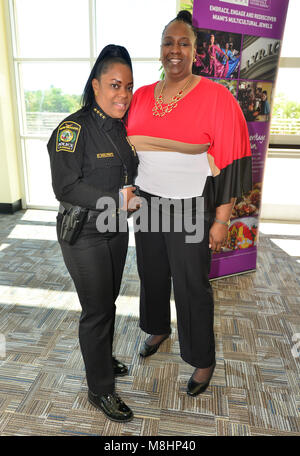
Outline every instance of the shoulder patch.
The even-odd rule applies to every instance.
[[[57,132],[56,145],[56,151],[58,152],[62,150],[70,152],[74,152],[76,148],[77,143],[81,128],[81,126],[75,122],[71,121],[64,121],[59,127]]]

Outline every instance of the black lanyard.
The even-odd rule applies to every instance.
[[[126,186],[128,183],[128,172],[127,167],[119,150],[117,146],[113,140],[106,131],[105,132],[103,128],[103,130],[106,136],[109,140],[113,146],[122,163],[123,167],[124,175],[124,182]]]
[[[122,163],[124,175],[124,179],[125,185],[128,185],[128,170],[125,162],[119,150],[119,149],[113,140],[110,136],[104,129],[105,128],[101,128],[101,130],[105,135],[110,142],[114,148],[116,152]],[[97,126],[97,130],[99,127],[99,126],[96,121],[94,118],[94,120]]]

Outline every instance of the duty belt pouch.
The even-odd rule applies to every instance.
[[[82,229],[84,223],[88,214],[88,209],[77,206],[73,206],[64,213],[62,221],[60,235],[60,239],[63,240],[71,245],[75,243]]]

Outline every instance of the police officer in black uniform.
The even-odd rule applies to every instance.
[[[66,118],[53,132],[48,144],[54,193],[60,202],[59,212],[57,218],[57,234],[66,266],[74,282],[82,309],[79,325],[79,340],[86,371],[89,401],[104,412],[109,419],[122,422],[131,420],[133,416],[131,409],[122,401],[115,391],[115,376],[122,376],[128,373],[127,367],[112,355],[115,313],[115,302],[119,292],[128,246],[128,230],[120,230],[117,223],[106,232],[96,224],[107,205],[100,204],[103,198],[112,202],[108,217],[110,221],[117,219],[123,211],[128,211],[131,203],[137,198],[133,184],[137,169],[138,161],[134,147],[127,140],[125,127],[122,119],[126,113],[132,98],[133,83],[131,59],[126,49],[121,46],[109,45],[104,48],[97,59],[84,89],[82,109]]]

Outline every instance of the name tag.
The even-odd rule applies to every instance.
[[[114,153],[112,152],[110,153],[101,153],[97,154],[97,158],[105,158],[114,157]]]

